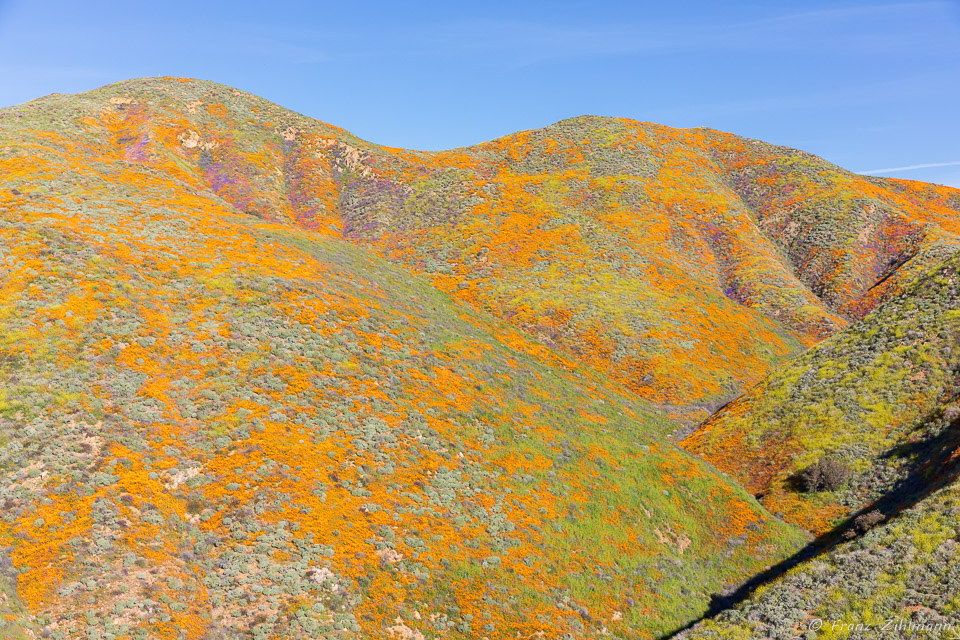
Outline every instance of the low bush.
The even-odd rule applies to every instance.
[[[844,487],[850,478],[851,473],[849,467],[843,462],[831,457],[824,457],[805,469],[800,475],[800,484],[805,492],[812,492],[835,491]]]

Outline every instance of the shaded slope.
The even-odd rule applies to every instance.
[[[908,636],[952,639],[960,630],[960,600],[956,597],[960,586],[960,565],[956,561],[960,539],[956,521],[960,511],[960,485],[953,483],[854,541],[841,544],[827,553],[797,567],[778,580],[758,590],[745,602],[674,637],[687,640],[714,638],[788,638],[808,637],[811,629],[818,630],[817,637],[846,638],[869,636],[894,638]]]
[[[846,330],[799,357],[712,416],[698,430],[683,441],[683,446],[707,459],[759,496],[769,509],[810,530],[826,531],[836,519],[881,498],[928,456],[908,454],[914,443],[925,441],[945,430],[951,418],[941,416],[960,391],[960,272],[960,255],[954,255]],[[802,493],[796,474],[826,455],[848,463],[854,472],[849,488],[823,493]]]
[[[679,405],[687,418],[699,418],[800,351],[837,331],[896,291],[912,276],[957,249],[957,190],[856,176],[810,155],[708,130],[679,130],[621,119],[581,117],[463,149],[428,154],[381,147],[236,90],[205,82],[171,79],[149,79],[121,83],[79,96],[53,96],[0,114],[20,127],[69,126],[81,143],[69,153],[83,155],[85,145],[116,147],[126,162],[160,170],[194,188],[213,191],[239,210],[362,243],[431,280],[454,297],[498,316],[572,357],[609,373],[637,394],[664,405]]]
[[[240,202],[244,180],[256,182],[258,197],[275,198],[288,188],[269,172],[229,173],[217,157],[191,164],[190,132],[123,101],[71,100],[56,98],[0,119],[0,287],[0,587],[18,586],[0,602],[5,623],[61,639],[108,633],[121,637],[421,637],[527,637],[542,634],[649,638],[703,615],[709,594],[793,552],[804,536],[770,517],[752,498],[709,466],[662,439],[674,425],[604,376],[566,359],[507,325],[459,304],[408,273],[340,240],[237,213],[238,208],[256,212],[260,201]],[[284,149],[276,134],[263,133],[264,142],[244,139],[269,167]]]

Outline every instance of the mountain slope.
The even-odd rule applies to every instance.
[[[674,425],[619,384],[433,288],[430,284],[340,239],[241,213],[243,194],[287,198],[287,184],[268,170],[286,153],[282,136],[256,124],[262,139],[232,134],[262,154],[263,170],[229,173],[220,157],[196,159],[191,134],[132,104],[100,97],[54,98],[3,112],[0,122],[0,389],[0,610],[7,635],[74,637],[519,637],[551,636],[651,638],[703,615],[711,594],[790,554],[805,540],[802,532],[770,517],[753,498],[708,465],[664,440]],[[303,201],[319,210],[322,194]]]
[[[432,153],[383,148],[239,91],[206,82],[171,79],[148,79],[121,83],[79,96],[53,96],[0,114],[24,128],[35,122],[71,122],[74,155],[109,145],[127,163],[153,167],[196,189],[209,189],[241,211],[358,242],[430,279],[450,295],[506,320],[571,357],[608,373],[640,396],[677,409],[686,420],[699,419],[779,365],[871,309],[928,266],[958,249],[958,190],[856,176],[807,154],[707,130],[679,130],[621,119],[581,117],[463,149]]]
[[[381,147],[238,90],[195,80],[160,78],[125,82],[77,96],[55,95],[0,111],[0,380],[0,610],[7,635],[174,637],[515,637],[548,636],[648,638],[680,628],[707,612],[710,598],[788,558],[807,536],[775,518],[730,479],[667,440],[682,429],[647,400],[690,424],[773,371],[772,376],[718,412],[684,442],[793,522],[820,533],[873,503],[904,509],[954,469],[960,192],[932,185],[858,177],[807,154],[708,130],[680,130],[620,119],[581,117],[463,149],[431,153]],[[853,467],[853,483],[839,491],[800,494],[797,474],[826,454]]]
[[[923,454],[922,442],[936,442],[949,427],[960,390],[960,253],[924,273],[911,285],[840,334],[819,344],[710,417],[700,428],[683,441],[683,446],[715,464],[757,495],[772,512],[782,512],[788,520],[813,531],[826,531],[840,518],[885,496],[897,482],[902,481],[918,464],[929,463],[932,453]],[[853,474],[848,486],[825,492],[805,492],[797,475],[825,456],[848,464]],[[930,472],[944,471],[935,464]]]

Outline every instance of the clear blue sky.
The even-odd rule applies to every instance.
[[[53,92],[79,92],[131,77],[172,75],[202,78],[235,86],[382,144],[425,150],[462,146],[581,114],[621,116],[680,127],[706,126],[813,152],[848,169],[960,186],[960,3],[956,1],[908,2],[865,1],[751,2],[510,1],[338,2],[187,2],[0,0],[0,105],[16,104]]]

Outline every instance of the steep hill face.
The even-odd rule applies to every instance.
[[[700,428],[683,441],[683,446],[707,459],[761,497],[768,509],[807,529],[823,533],[847,515],[885,497],[908,478],[922,472],[924,480],[912,488],[918,489],[946,473],[951,473],[957,445],[955,430],[960,386],[960,253],[922,274],[912,284],[840,334],[816,346],[710,417]],[[825,457],[848,466],[853,477],[828,491],[812,491],[803,484],[802,472]],[[901,498],[910,500],[909,490]]]
[[[311,134],[292,133],[268,112],[247,123],[264,103],[247,97],[227,107],[176,101],[224,89],[201,83],[147,82],[75,98],[56,97],[1,112],[0,131],[0,468],[0,633],[8,637],[351,638],[655,637],[704,614],[710,595],[793,553],[806,538],[799,530],[770,517],[748,493],[663,437],[675,426],[619,384],[358,247],[288,223],[355,236],[333,206],[350,198],[338,189],[368,169],[357,163],[354,139],[316,123]],[[269,215],[251,216],[274,201],[283,205]],[[317,163],[300,187],[293,176]]]
[[[576,360],[604,371],[644,398],[678,409],[677,415],[698,420],[779,365],[869,311],[925,268],[958,249],[960,192],[953,189],[855,176],[810,155],[708,130],[681,130],[620,119],[581,117],[456,151],[429,153],[383,148],[239,91],[197,80],[153,79],[121,83],[79,96],[52,96],[3,114],[6,122],[24,127],[54,121],[71,122],[71,157],[81,164],[85,153],[111,148],[126,164],[152,167],[191,188],[212,192],[241,211],[357,242],[422,275],[457,299],[498,316]]]

